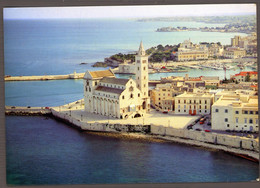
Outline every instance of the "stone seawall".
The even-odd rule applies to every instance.
[[[247,155],[256,159],[259,161],[259,140],[250,138],[234,136],[214,133],[210,133],[190,130],[182,129],[177,129],[170,127],[166,127],[154,125],[151,125],[151,134],[160,136],[164,136],[165,138],[179,142],[200,146],[207,147],[215,149],[220,149],[224,151],[245,155]]]
[[[133,133],[142,133],[147,134],[145,133],[150,133],[150,125],[141,125],[121,124],[112,124],[96,122],[95,121],[89,122],[82,121],[73,117],[68,114],[60,113],[57,111],[53,109],[51,110],[54,117],[64,121],[82,130],[93,131],[110,132],[114,132]]]
[[[51,114],[51,110],[47,107],[16,107],[6,106],[5,109],[5,114],[8,115],[19,115],[23,116],[24,114],[24,116],[31,115],[49,115]]]

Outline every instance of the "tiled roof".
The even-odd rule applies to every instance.
[[[115,78],[107,77],[105,77],[101,79],[100,82],[103,83],[108,83],[120,85],[126,85],[126,84],[129,80],[130,79]]]
[[[94,78],[99,78],[106,77],[115,76],[113,72],[111,72],[113,71],[109,69],[109,70],[94,71],[90,72],[89,72],[93,79]]]
[[[241,72],[237,74],[234,75],[237,76],[246,76],[247,74],[252,75],[258,74],[258,72],[254,71],[249,71],[247,72]]]
[[[103,86],[99,86],[95,89],[98,91],[109,92],[110,93],[121,94],[124,90],[125,89],[120,89],[108,87]]]

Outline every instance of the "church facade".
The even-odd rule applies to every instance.
[[[150,110],[150,99],[148,95],[148,57],[145,53],[142,42],[141,43],[138,52],[135,58],[136,79],[135,80],[131,78],[129,79],[116,78],[112,70],[90,71],[86,71],[83,82],[84,82],[84,98],[85,110],[89,112],[112,117],[124,119],[130,117],[140,117]]]

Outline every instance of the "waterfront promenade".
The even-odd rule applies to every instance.
[[[259,139],[250,138],[212,133],[208,133],[200,131],[187,130],[186,126],[197,120],[201,116],[190,116],[170,114],[165,114],[153,110],[145,115],[144,117],[135,118],[119,119],[85,112],[83,99],[65,105],[53,107],[47,107],[47,109],[43,107],[30,107],[29,109],[25,107],[15,107],[15,109],[11,107],[6,107],[6,112],[11,111],[18,115],[34,115],[33,110],[37,111],[44,110],[50,112],[54,117],[63,121],[81,130],[112,133],[120,133],[120,135],[124,136],[124,134],[140,137],[141,134],[149,139],[155,138],[164,139],[170,141],[191,145],[230,152],[237,155],[248,156],[259,162]],[[29,114],[20,113],[25,109]],[[138,134],[131,134],[133,133],[140,133]]]

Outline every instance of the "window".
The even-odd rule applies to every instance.
[[[180,105],[178,105],[178,109],[180,109]]]
[[[256,114],[258,114],[258,111],[256,111]]]
[[[180,103],[180,100],[178,100],[178,103]]]
[[[205,104],[205,109],[207,109],[207,106]]]
[[[251,119],[249,119],[249,123],[252,124],[253,122],[253,120]]]
[[[228,122],[228,118],[225,118],[224,121],[227,122]]]
[[[123,94],[122,99],[124,99],[124,95]]]
[[[191,101],[190,99],[190,103],[193,103]]]
[[[248,114],[248,111],[244,111],[244,114]]]
[[[144,76],[144,81],[146,78],[146,76]]]
[[[253,111],[250,111],[250,114],[253,114]]]
[[[215,112],[219,112],[219,110],[217,109],[215,109]]]
[[[228,113],[228,109],[225,109],[225,113]]]
[[[95,83],[95,87],[97,84],[97,80]]]
[[[133,98],[133,94],[130,94],[130,98]]]
[[[258,119],[256,119],[256,124],[258,124]]]
[[[139,68],[138,66],[138,70],[139,72]]]
[[[207,104],[207,100],[205,100],[205,104]]]
[[[89,86],[89,81],[87,81],[87,86]]]
[[[143,67],[143,70],[146,70],[146,67]]]
[[[227,124],[227,127],[229,127],[229,124]]]
[[[184,103],[186,103],[186,100],[184,100]]]
[[[186,109],[186,105],[184,105],[184,109]]]
[[[186,112],[186,110],[183,111]]]
[[[201,104],[201,100],[199,100],[199,104]]]
[[[89,88],[89,92],[91,92],[91,88]]]
[[[201,109],[201,105],[199,105],[199,109]]]
[[[244,118],[244,123],[247,123],[247,118]]]
[[[205,110],[205,113],[207,113],[207,110]]]
[[[142,63],[146,63],[146,60],[143,60]]]
[[[235,111],[235,114],[239,114],[239,111]]]
[[[236,123],[238,123],[239,118],[236,118]]]
[[[140,97],[140,93],[138,93],[138,97]]]
[[[137,63],[140,63],[140,60],[137,60]],[[138,70],[139,70],[139,69],[138,68]]]
[[[161,98],[158,98],[158,100],[161,100]]]

